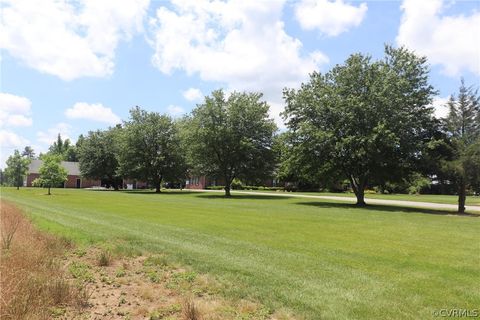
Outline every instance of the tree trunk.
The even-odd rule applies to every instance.
[[[365,192],[364,194],[364,189],[363,187],[359,189],[358,189],[356,193],[357,201],[356,205],[359,206],[366,206],[366,203],[364,199]]]
[[[225,173],[224,175],[225,185],[225,189],[224,187],[225,193],[225,197],[231,197],[231,186],[233,179],[228,173]]]
[[[156,182],[155,185],[155,192],[157,193],[161,193],[161,182],[159,181],[160,182]]]
[[[231,197],[231,191],[230,193],[231,188],[230,185],[226,185],[224,189],[225,189],[225,197]]]
[[[51,195],[50,189],[52,188],[48,187],[48,195]]]
[[[458,198],[458,213],[465,213],[466,193],[466,186],[463,178],[462,178],[459,183]]]
[[[112,180],[112,185],[114,189],[114,191],[118,191],[119,190],[119,186],[118,182],[113,179]]]
[[[359,206],[366,206],[364,195],[365,195],[365,187],[366,183],[365,179],[357,179],[352,176],[348,176],[353,190],[357,199],[356,205]]]
[[[19,190],[19,185],[17,185],[17,190]]]

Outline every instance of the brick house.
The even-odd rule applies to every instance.
[[[79,166],[79,162],[74,162],[62,161],[61,164],[67,171],[67,181],[63,185],[64,188],[87,188],[97,186],[101,186],[101,181],[88,179],[81,177]],[[32,160],[29,166],[28,173],[24,185],[28,187],[31,187],[34,180],[39,177],[39,170],[44,161],[41,160]]]

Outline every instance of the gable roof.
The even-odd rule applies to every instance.
[[[79,162],[74,162],[62,161],[61,164],[66,170],[68,175],[76,175],[80,176]],[[39,172],[40,167],[42,166],[43,162],[42,160],[32,160],[30,164],[29,165],[28,173],[34,173],[38,174]]]

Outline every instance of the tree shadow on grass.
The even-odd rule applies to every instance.
[[[158,193],[155,192],[155,190],[120,190],[116,192],[128,194],[138,194],[145,195],[143,194],[154,195],[160,195],[158,196],[167,195],[183,195],[196,193],[198,192],[188,191],[186,190],[182,191],[178,190],[172,191],[167,191],[163,190],[162,192]]]
[[[214,194],[201,193],[195,192],[199,194],[195,197],[202,198],[210,199],[243,200],[283,200],[290,199],[293,197],[283,196],[261,195],[242,194],[236,193],[231,195],[231,197],[225,197],[224,193]]]
[[[296,205],[301,205],[312,206],[322,208],[352,209],[372,211],[394,212],[413,213],[417,213],[439,215],[450,215],[470,217],[480,217],[480,214],[470,214],[472,213],[459,214],[453,211],[435,209],[419,208],[403,206],[395,205],[389,205],[369,204],[366,206],[361,207],[356,205],[352,203],[341,203],[335,202],[324,201],[320,202],[297,202]]]

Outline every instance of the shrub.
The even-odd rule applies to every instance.
[[[233,179],[232,183],[231,184],[231,189],[236,190],[243,190],[244,188],[243,184],[242,183],[239,179]]]

